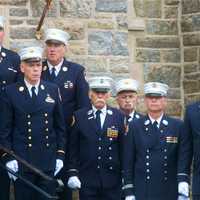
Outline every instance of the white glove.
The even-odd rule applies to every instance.
[[[190,198],[182,195],[179,195],[178,198],[178,200],[190,200]]]
[[[178,185],[178,193],[186,197],[190,196],[189,195],[189,186],[187,182],[180,182]]]
[[[63,161],[60,159],[56,159],[56,165],[54,175],[55,177],[58,173],[63,167]]]
[[[74,189],[80,189],[81,187],[81,183],[78,177],[77,176],[73,176],[68,179],[68,183],[67,183],[69,188]]]
[[[13,171],[13,172],[17,173],[18,171],[18,164],[17,160],[14,160],[10,161],[6,163],[6,167]],[[14,180],[14,181],[18,178],[12,174],[8,172],[8,174],[9,178]]]
[[[136,200],[134,195],[129,195],[131,196],[127,196],[126,195],[125,200]]]

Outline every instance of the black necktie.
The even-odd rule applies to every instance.
[[[126,118],[126,123],[128,124],[131,120],[131,116],[129,115],[127,115]]]
[[[36,93],[36,89],[35,86],[32,86],[31,88],[32,96],[32,100],[35,101],[37,97]]]
[[[158,130],[158,122],[156,121],[154,121],[153,125],[153,129],[156,133]]]
[[[99,132],[101,129],[101,117],[100,119],[101,110],[97,110],[96,113],[96,121]]]
[[[51,73],[51,81],[53,81],[56,77],[56,71],[55,67],[53,67]]]

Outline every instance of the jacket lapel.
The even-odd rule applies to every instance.
[[[24,112],[32,113],[34,109],[32,103],[30,95],[28,89],[25,84],[24,81],[20,81],[22,82],[18,82],[17,87],[18,92],[18,96],[17,98],[19,101],[20,106],[22,104],[24,105],[19,107],[21,108],[19,109],[23,109]]]
[[[88,120],[90,125],[89,126],[91,125],[92,131],[93,132],[96,134],[98,133],[98,128],[96,122],[95,116],[92,108],[90,108],[89,110],[88,108],[87,115],[87,120]]]

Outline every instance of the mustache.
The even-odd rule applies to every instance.
[[[94,103],[105,103],[107,102],[103,99],[101,99],[97,98]]]

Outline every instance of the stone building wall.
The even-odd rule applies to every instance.
[[[185,103],[188,103],[192,101],[200,100],[200,65],[199,67],[200,61],[200,1],[198,0],[183,0],[182,3],[182,13],[181,28],[183,39],[183,79],[184,95]]]
[[[181,32],[179,22],[180,24],[180,2],[177,0],[136,0],[132,1],[132,8],[130,5],[131,10],[129,10],[128,19],[129,17],[128,24],[129,36],[132,43],[132,48],[130,56],[132,61],[133,75],[135,70],[140,72],[140,77],[143,81],[141,82],[152,81],[160,81],[168,84],[170,88],[169,97],[170,96],[168,113],[177,116],[182,116],[182,88],[181,79],[182,75],[181,58]],[[140,26],[137,26],[139,22]]]
[[[129,56],[127,40],[128,33],[126,20],[127,16],[127,4],[126,0],[72,0],[55,0],[52,4],[49,14],[44,23],[43,30],[48,27],[54,27],[63,29],[67,31],[71,34],[70,48],[66,56],[71,60],[77,61],[85,66],[89,75],[95,73],[112,74],[114,77],[119,76],[127,76],[129,73]],[[0,14],[2,9],[2,13],[7,15],[8,21],[7,26],[9,45],[12,49],[18,49],[22,46],[42,42],[44,41],[36,41],[34,33],[43,9],[45,2],[44,0],[14,0],[10,1],[6,0],[0,0]]]
[[[88,76],[102,74],[111,75],[116,79],[130,76],[140,81],[142,87],[144,82],[153,80],[165,82],[170,86],[170,96],[168,113],[177,116],[182,116],[185,103],[199,98],[199,83],[200,75],[199,60],[200,54],[199,50],[200,42],[199,26],[200,22],[200,0],[72,0],[53,0],[52,6],[44,23],[43,30],[48,27],[54,27],[61,28],[69,32],[72,36],[69,49],[66,55],[68,59],[78,62],[86,67]],[[43,40],[35,40],[35,31],[46,0],[0,0],[0,14],[7,16],[6,36],[5,45],[12,49],[17,50],[21,47],[34,44],[43,44]],[[144,111],[143,100],[141,96],[139,110]]]

